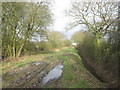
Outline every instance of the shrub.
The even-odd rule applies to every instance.
[[[120,47],[119,41],[116,34],[117,34],[119,33],[114,33],[114,32],[111,34],[109,34],[108,38],[103,38],[96,40],[92,34],[87,32],[87,33],[84,34],[84,36],[83,41],[79,43],[78,48],[77,46],[80,55],[84,63],[92,73],[96,74],[98,76],[102,79],[103,79],[104,82],[113,83],[115,84],[116,83],[118,78],[117,79],[118,73],[118,55],[120,55],[120,51],[118,51],[119,45]],[[98,42],[99,40],[99,44]]]

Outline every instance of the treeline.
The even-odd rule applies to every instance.
[[[3,10],[2,11],[2,55],[6,56],[5,57],[9,56],[14,57],[19,57],[21,55],[22,51],[25,46],[31,39],[37,35],[41,35],[40,36],[44,35],[43,33],[46,27],[50,24],[51,20],[51,14],[49,8],[49,6],[47,2],[43,1],[44,2],[36,3],[27,3],[9,2],[3,2],[2,5]]]
[[[78,52],[81,57],[84,64],[86,68],[100,80],[108,85],[106,86],[109,87],[118,87],[118,58],[120,55],[119,46],[120,48],[120,32],[118,29],[118,3],[102,2],[88,2],[84,3],[78,2],[74,2],[72,7],[73,8],[69,10],[68,14],[73,17],[74,22],[72,23],[70,29],[81,24],[83,24],[85,27],[83,31],[81,31],[77,32],[73,35],[72,40],[79,43],[77,47]]]
[[[66,36],[60,32],[56,31],[52,31],[48,30],[46,32],[46,37],[42,38],[39,42],[38,40],[36,41],[29,41],[25,46],[23,50],[24,50],[24,53],[22,54],[39,54],[44,52],[48,52],[52,50],[53,49],[58,48],[67,47],[71,46],[71,41],[67,39],[66,40]]]
[[[50,24],[51,26],[52,22],[52,14],[50,9],[51,3],[50,1],[44,0],[43,1],[35,3],[31,2],[3,2],[2,5],[3,10],[2,11],[2,49],[2,55],[5,57],[14,57],[12,58],[18,57],[22,55],[29,54],[33,54],[33,53],[42,51],[49,50],[53,48],[56,48],[69,45],[70,43],[70,41],[65,39],[65,36],[59,32],[55,32],[53,31],[47,30]]]

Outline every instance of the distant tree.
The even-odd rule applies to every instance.
[[[72,41],[77,43],[81,43],[83,40],[85,33],[84,35],[85,31],[78,31],[74,33],[71,38]]]
[[[64,44],[66,47],[71,46],[71,40],[65,39],[64,42]]]
[[[40,51],[47,51],[52,48],[49,47],[51,47],[49,43],[47,42],[49,41],[41,41],[37,44]]]
[[[52,31],[48,32],[48,40],[49,44],[51,47],[52,48],[57,48],[65,46],[64,45],[65,35],[60,32],[55,31]]]

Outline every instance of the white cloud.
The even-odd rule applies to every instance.
[[[52,9],[54,20],[55,20],[52,27],[53,30],[58,31],[64,33],[67,37],[68,38],[70,39],[73,34],[77,31],[78,31],[83,27],[77,27],[69,31],[66,30],[66,27],[68,23],[72,21],[71,18],[65,15],[65,10],[72,8],[71,7],[71,1],[73,0],[55,0],[55,2],[53,6],[53,11]]]
[[[65,16],[65,10],[69,8],[70,8],[71,4],[70,5],[70,0],[55,0],[55,1],[52,12],[53,12],[54,18],[55,22],[54,20],[53,29],[55,30],[64,32],[65,30],[65,25],[69,22],[69,18]]]

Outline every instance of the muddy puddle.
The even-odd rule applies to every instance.
[[[33,62],[29,64],[32,65],[37,65],[35,66],[39,65],[46,64],[43,62]]]
[[[43,78],[42,83],[45,84],[49,81],[55,79],[59,79],[62,74],[62,71],[63,65],[61,64],[56,66]]]

